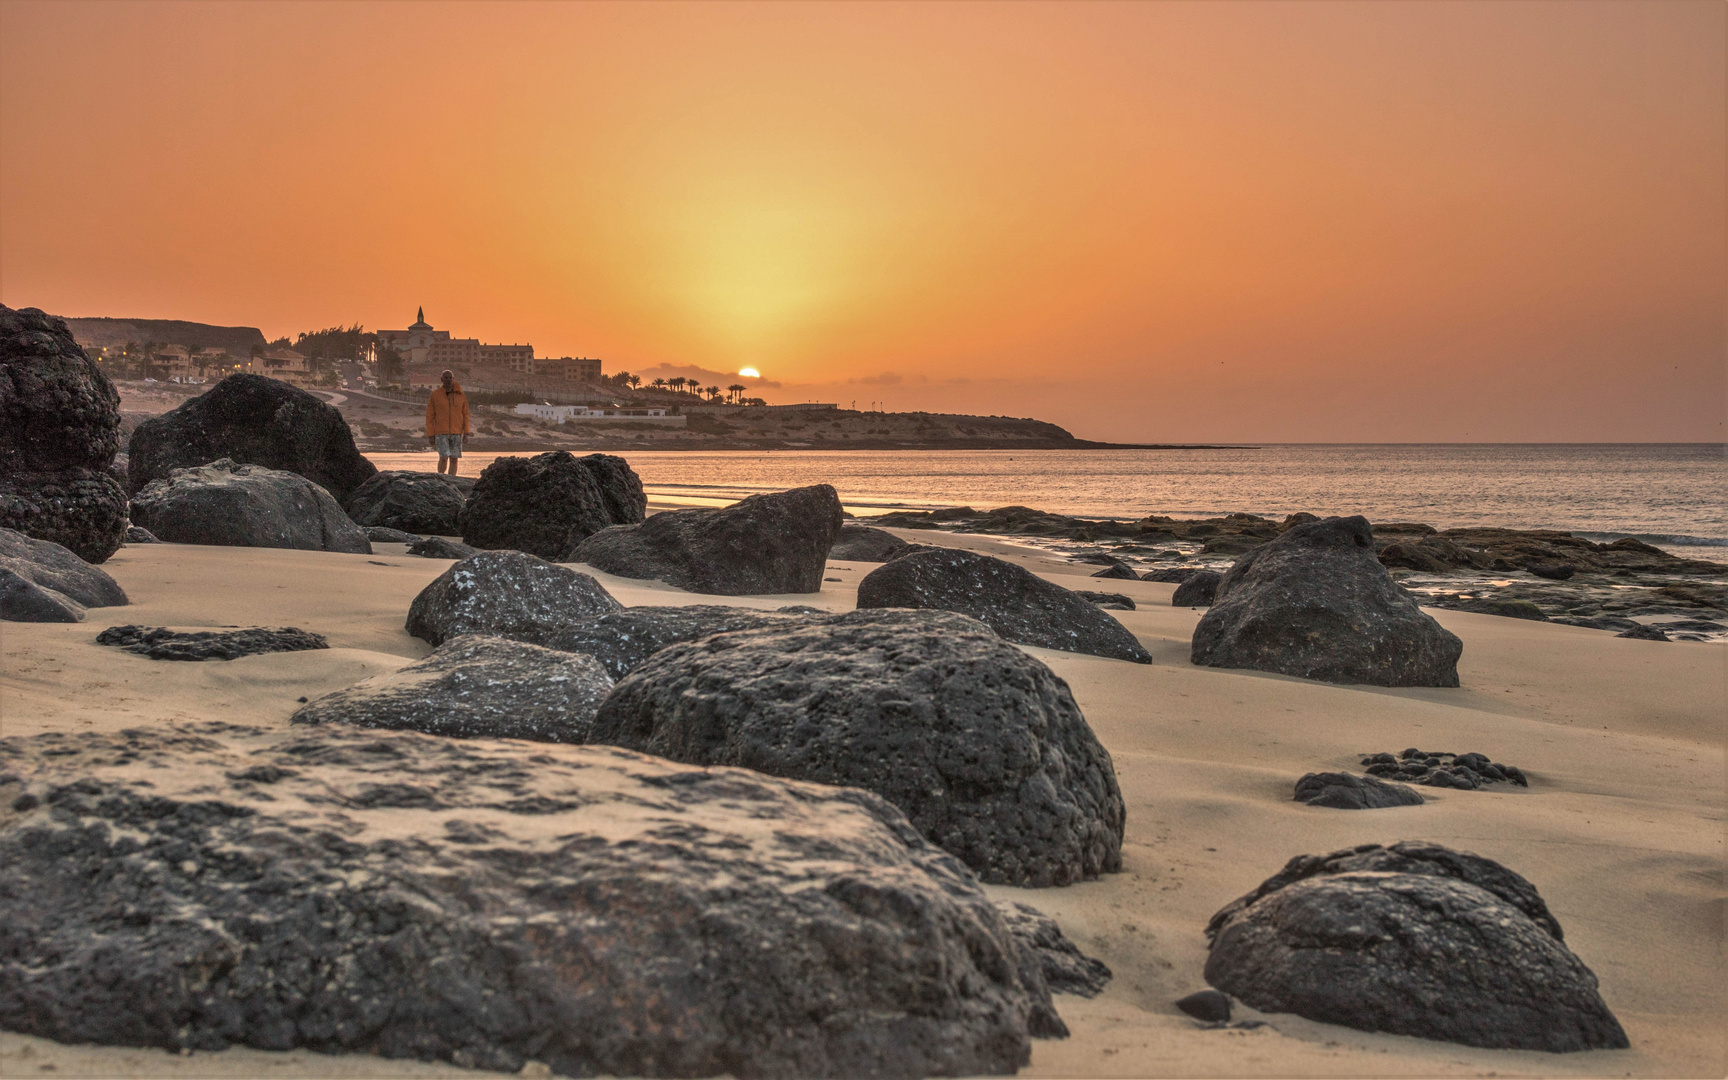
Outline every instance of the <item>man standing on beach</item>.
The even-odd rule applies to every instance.
[[[435,445],[439,455],[438,472],[456,476],[465,436],[469,433],[469,411],[465,396],[452,371],[447,369],[441,373],[442,388],[432,390],[429,396],[426,413],[426,432],[429,442]]]

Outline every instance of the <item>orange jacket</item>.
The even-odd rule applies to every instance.
[[[430,393],[426,411],[426,435],[431,436],[443,434],[470,434],[468,405],[460,384],[453,381],[453,389],[447,392],[441,385],[433,388]]]

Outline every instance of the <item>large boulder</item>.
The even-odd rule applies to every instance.
[[[176,469],[196,467],[219,459],[295,473],[319,485],[340,503],[378,470],[357,450],[350,430],[339,410],[305,391],[267,377],[244,373],[228,375],[208,392],[163,415],[143,422],[133,434],[128,446],[130,490],[138,492],[154,481],[168,478]]]
[[[412,602],[405,625],[407,632],[436,646],[458,635],[487,634],[534,642],[539,634],[624,608],[592,577],[518,551],[487,551],[460,560],[424,588]]]
[[[1595,975],[1563,944],[1559,926],[1531,883],[1494,861],[1427,843],[1405,842],[1386,848],[1375,844],[1292,860],[1282,871],[1214,915],[1206,932],[1211,945],[1204,976],[1214,986],[1263,1011],[1296,1013],[1309,1019],[1357,1028],[1489,1047],[1559,1052],[1628,1046],[1626,1035],[1600,996]]]
[[[109,558],[125,539],[128,517],[127,497],[122,486],[104,471],[74,469],[44,473],[18,473],[0,477],[0,527],[10,528],[66,547],[88,562],[99,563]]]
[[[316,483],[297,473],[241,464],[225,458],[200,467],[175,469],[166,478],[152,481],[131,500],[132,519],[165,542],[176,543],[296,549],[370,554],[371,545],[364,531],[347,517],[331,494]]]
[[[587,654],[598,660],[615,679],[622,678],[649,656],[674,644],[737,630],[781,627],[833,617],[810,609],[788,608],[772,611],[717,605],[639,607],[624,609],[573,624],[538,627],[529,632],[518,631],[509,636],[557,649]]]
[[[643,520],[647,502],[639,478],[622,458],[597,453],[578,458],[567,451],[554,451],[531,457],[500,457],[480,473],[458,518],[463,543],[482,549],[514,549],[557,561],[573,561],[572,550],[589,536],[610,526],[638,523]]]
[[[618,682],[593,722],[590,739],[694,764],[739,766],[778,776],[866,788],[900,807],[922,833],[972,867],[986,882],[1034,887],[1063,885],[1119,869],[1125,811],[1110,756],[1094,736],[1064,682],[1039,661],[1012,647],[974,620],[944,612],[858,611],[837,618],[714,635],[658,651]]]
[[[493,636],[465,635],[448,640],[428,657],[389,674],[379,675],[312,701],[293,714],[291,724],[343,723],[358,727],[400,729],[454,738],[501,738],[570,743],[585,743],[594,713],[612,687],[613,679],[594,658]]]
[[[31,308],[14,310],[0,305],[0,526],[64,546],[89,562],[105,561],[122,544],[127,523],[125,490],[107,473],[120,445],[119,395],[111,382],[77,345],[63,321]]]
[[[1332,682],[1393,686],[1458,687],[1457,663],[1463,643],[1426,614],[1376,559],[1368,520],[1359,516],[1330,518],[1294,527],[1237,561],[1218,584],[1214,603],[1195,626],[1190,659],[1197,665],[1260,670]]]
[[[719,595],[806,593],[819,592],[826,561],[842,526],[842,509],[834,488],[821,484],[787,491],[751,496],[729,507],[684,509],[658,513],[639,525],[607,529],[582,541],[570,558],[623,577],[660,580],[686,591]]]
[[[436,473],[393,470],[377,473],[356,488],[344,502],[346,512],[361,527],[383,527],[411,533],[451,536],[460,534],[459,517],[466,500],[466,491],[475,486],[472,480]]]
[[[827,557],[832,560],[841,560],[875,562],[888,562],[912,549],[913,545],[882,529],[858,524],[844,523]]]
[[[919,836],[893,806],[863,791],[783,781],[742,770],[691,768],[608,748],[451,739],[332,725],[268,730],[210,723],[0,739],[0,867],[0,1028],[64,1042],[215,1051],[231,1045],[434,1060],[513,1074],[535,1059],[562,1076],[910,1077],[1011,1073],[1029,1061],[1029,1036],[1065,1034],[1038,973],[970,872]]]
[[[38,540],[11,529],[0,528],[0,569],[5,569],[21,579],[65,597],[83,608],[128,605],[128,597],[116,580],[107,573],[87,563],[70,550],[53,542]]]
[[[1023,644],[1151,664],[1151,656],[1122,624],[1085,599],[1004,560],[957,549],[935,549],[904,556],[866,575],[858,585],[858,608],[931,608],[961,613],[980,620],[1008,640]]]

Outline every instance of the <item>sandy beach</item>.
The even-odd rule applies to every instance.
[[[1040,907],[1086,952],[1108,961],[1116,976],[1099,998],[1057,997],[1072,1038],[1036,1042],[1027,1076],[1585,1075],[1596,1076],[1722,1076],[1728,1069],[1724,1027],[1724,760],[1722,705],[1728,698],[1728,651],[1713,643],[1622,641],[1605,632],[1458,612],[1432,612],[1465,642],[1460,689],[1386,690],[1192,666],[1187,656],[1197,611],[1170,607],[1171,585],[1109,581],[1140,608],[1116,614],[1156,658],[1151,666],[1028,648],[1065,679],[1113,760],[1129,808],[1123,872],[1064,889],[990,889]],[[1202,987],[1207,917],[1299,854],[1401,839],[1430,840],[1496,859],[1535,882],[1628,1033],[1631,1049],[1561,1055],[1475,1049],[1239,1010],[1260,1028],[1207,1029],[1176,1010],[1173,1000]],[[129,592],[132,607],[93,610],[82,625],[5,624],[0,695],[5,735],[92,731],[205,719],[283,726],[301,701],[399,667],[431,651],[401,628],[411,598],[449,565],[382,544],[372,556],[165,544],[126,546],[104,566]],[[182,1056],[135,1048],[76,1046],[0,1032],[0,1075],[23,1076],[423,1076],[471,1072],[435,1063],[236,1049]],[[1360,754],[1409,748],[1481,752],[1527,771],[1529,790],[1434,791],[1422,807],[1347,812],[1294,804],[1290,787],[1303,772],[1355,768]],[[329,651],[257,655],[230,662],[161,663],[93,644],[100,629],[125,622],[170,626],[293,625],[327,635]],[[1086,589],[1086,568],[991,538],[906,534],[907,538],[1003,555],[1062,585]],[[718,602],[770,608],[793,602],[849,611],[860,579],[878,564],[831,561],[820,595],[719,598]],[[664,585],[595,574],[626,605],[683,604],[698,598]]]

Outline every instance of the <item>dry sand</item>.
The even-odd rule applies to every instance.
[[[1728,649],[1718,644],[1621,640],[1602,632],[1457,612],[1433,612],[1465,641],[1460,690],[1335,687],[1277,676],[1194,668],[1186,658],[1197,611],[1169,607],[1169,584],[1086,580],[1087,569],[988,538],[908,533],[909,538],[1002,554],[1063,585],[1129,593],[1141,609],[1116,613],[1157,658],[1152,667],[1030,648],[1063,677],[1112,756],[1129,806],[1123,873],[1061,890],[990,889],[1048,911],[1083,949],[1108,961],[1117,976],[1099,999],[1057,998],[1073,1037],[1036,1043],[1027,1075],[1068,1077],[1409,1075],[1722,1076],[1728,1071],[1724,946],[1724,725],[1728,702]],[[1300,854],[1397,839],[1428,839],[1495,858],[1536,883],[1630,1036],[1632,1049],[1566,1055],[1480,1050],[1272,1016],[1257,1030],[1205,1030],[1172,1007],[1174,999],[1203,987],[1204,925],[1211,913]],[[171,545],[126,546],[106,566],[134,599],[130,609],[97,609],[79,626],[0,623],[0,731],[7,735],[120,728],[185,718],[283,725],[300,701],[402,665],[430,650],[401,629],[410,599],[449,563],[407,556],[390,544],[371,556]],[[244,1050],[179,1056],[153,1050],[71,1046],[0,1032],[0,1076],[452,1076],[471,1072],[439,1064]],[[1482,752],[1529,773],[1531,790],[1432,791],[1426,806],[1347,813],[1292,803],[1292,783],[1302,772],[1353,767],[1360,753],[1408,748]],[[332,649],[203,663],[159,663],[93,644],[101,628],[127,622],[173,626],[294,625],[326,634]],[[765,608],[798,601],[848,611],[870,562],[832,562],[820,596],[725,598],[724,602]],[[696,597],[659,585],[595,574],[627,605],[693,602]]]

